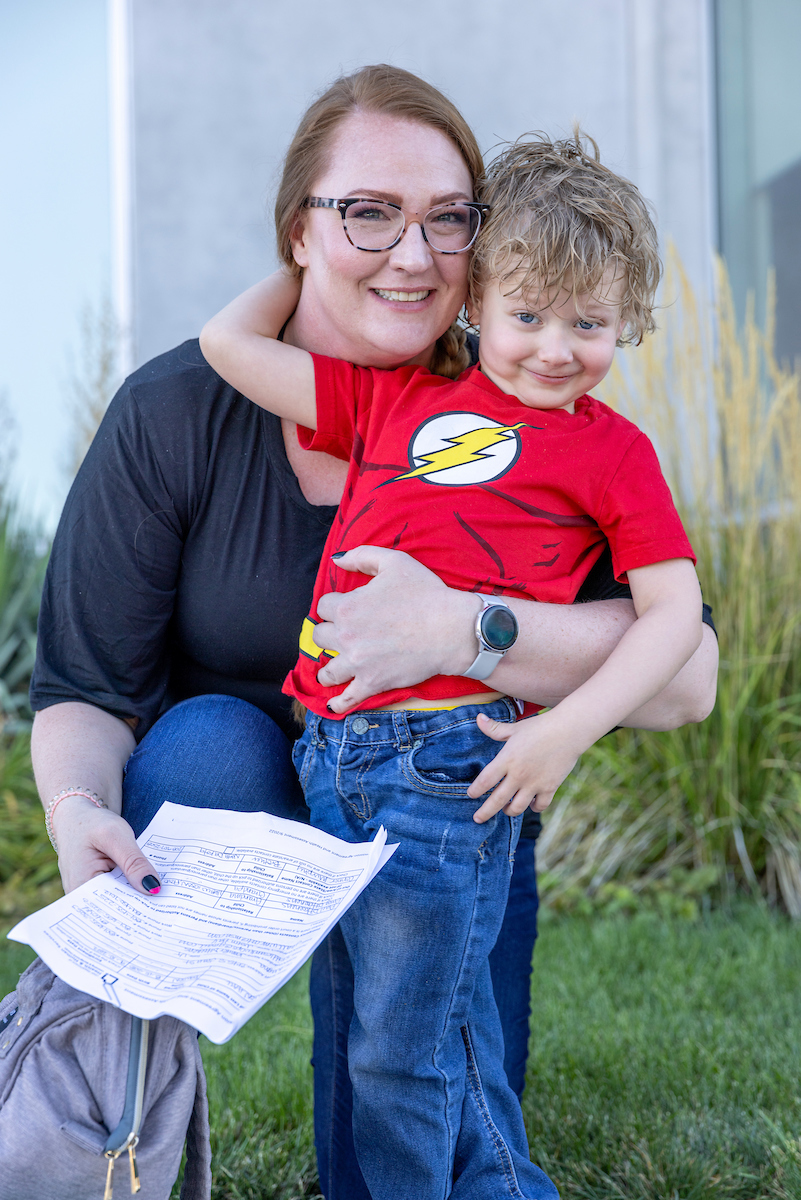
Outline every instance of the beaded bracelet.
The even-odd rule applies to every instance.
[[[67,788],[56,794],[50,801],[45,812],[45,825],[48,836],[54,851],[58,854],[58,848],[54,837],[52,821],[53,814],[57,806],[64,798],[75,795],[84,797],[91,801],[98,808],[107,809],[108,805],[98,794],[79,786]]]

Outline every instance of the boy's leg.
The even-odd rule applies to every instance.
[[[353,1012],[353,971],[341,931],[338,925],[312,957],[310,990],[314,1020],[314,1116],[320,1188],[325,1200],[371,1200],[354,1152],[352,1127],[352,1089],[347,1066],[348,1035]],[[535,867],[536,836],[526,837],[526,817],[517,847],[506,909],[499,937],[489,959],[493,992],[502,1028],[504,1069],[510,1085],[520,1099],[524,1088],[528,1052],[532,954],[537,935],[537,891]],[[471,1028],[484,1029],[487,1024],[470,1019]]]
[[[474,823],[466,788],[496,748],[476,730],[474,710],[464,708],[447,714],[368,713],[339,722],[311,720],[297,759],[314,824],[350,841],[369,840],[382,822],[401,847],[341,922],[356,977],[349,1055],[354,1092],[354,1136],[360,1164],[373,1200],[442,1200],[447,1196],[478,1200],[492,1194],[543,1198],[557,1195],[550,1181],[530,1163],[519,1106],[503,1075],[500,1033],[486,959],[497,936],[505,904],[517,824],[501,815],[481,827]],[[481,1029],[476,1042],[470,1027],[472,1021],[495,1030],[494,1040]],[[497,717],[509,720],[512,708],[499,701]]]

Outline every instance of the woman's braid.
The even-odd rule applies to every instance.
[[[436,342],[430,368],[431,372],[455,380],[470,365],[471,356],[464,329],[454,322]]]

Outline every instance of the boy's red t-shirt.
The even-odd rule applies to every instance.
[[[344,496],[328,539],[314,589],[312,610],[302,631],[298,661],[283,688],[317,714],[330,717],[325,703],[344,688],[318,685],[317,672],[330,657],[311,641],[319,596],[330,591],[347,592],[365,584],[370,577],[339,569],[330,554],[367,544],[403,550],[434,572],[449,587],[489,595],[518,597],[554,603],[571,603],[608,540],[616,578],[623,581],[629,569],[684,556],[696,561],[650,441],[636,426],[590,395],[577,399],[574,412],[533,410],[499,389],[475,366],[453,382],[415,366],[386,372],[314,355],[318,431],[298,430],[302,446],[351,461]],[[436,676],[413,687],[386,691],[357,706],[366,710],[415,697],[439,699],[493,690],[490,686],[461,676]]]

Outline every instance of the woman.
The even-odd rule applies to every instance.
[[[134,886],[146,891],[158,881],[133,840],[165,798],[198,806],[259,809],[304,819],[288,756],[292,726],[279,687],[292,664],[319,557],[344,482],[344,464],[300,449],[295,432],[238,396],[212,373],[192,342],[138,370],[115,399],[68,499],[55,543],[42,608],[39,657],[33,685],[35,771],[44,804],[66,790],[51,815],[66,890],[118,863]],[[289,150],[275,213],[282,260],[303,273],[301,299],[284,335],[293,344],[367,365],[392,366],[414,361],[454,375],[469,361],[463,341],[450,327],[464,301],[468,254],[432,255],[419,223],[429,208],[453,198],[473,199],[482,167],[478,146],[459,113],[436,90],[402,70],[376,66],[336,83],[309,109]],[[443,673],[466,671],[476,656],[473,599],[449,590],[408,556],[378,548],[364,551],[351,565],[376,577],[358,592],[326,598],[318,642],[340,653],[324,670],[327,683],[351,682],[339,702],[343,709],[361,697]],[[634,617],[630,601],[618,599],[568,608],[513,601],[522,636],[491,677],[498,690],[553,705],[598,668]],[[352,1148],[345,1055],[351,984],[345,947],[334,934],[314,964],[316,1133],[322,1185],[328,1199],[368,1197]],[[518,850],[517,889],[509,903],[530,921],[527,939],[509,919],[495,952],[494,981],[519,1079],[527,1028],[528,965],[533,941],[533,842]],[[667,728],[705,716],[714,698],[715,637],[707,630],[700,650],[664,692],[630,720],[642,728]],[[406,212],[407,230],[392,250],[368,254],[350,244],[338,211],[303,207],[308,195],[337,198],[344,194],[391,200]],[[610,584],[595,578],[596,597]],[[110,806],[97,808],[91,792]]]

